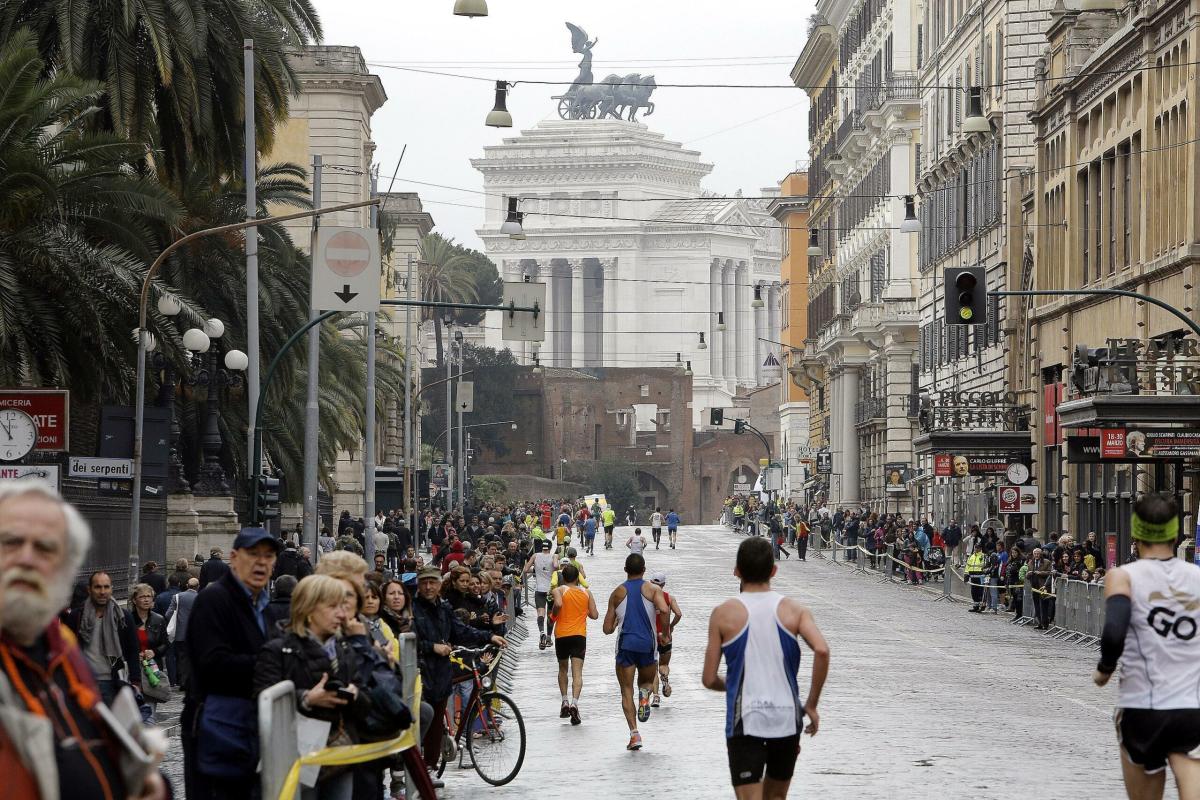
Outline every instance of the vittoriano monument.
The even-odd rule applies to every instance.
[[[559,101],[558,110],[559,116],[565,120],[614,118],[637,121],[638,110],[644,109],[647,116],[654,112],[654,104],[649,100],[657,85],[653,76],[634,73],[623,76],[610,74],[599,83],[594,82],[591,66],[592,62],[592,50],[599,38],[589,40],[586,31],[567,21],[566,26],[571,33],[573,51],[582,55],[577,78],[565,94],[552,98]]]

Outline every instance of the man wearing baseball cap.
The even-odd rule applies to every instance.
[[[659,707],[661,702],[660,695],[660,685],[662,697],[670,697],[672,691],[669,680],[673,630],[682,618],[682,612],[677,602],[671,594],[666,591],[667,575],[665,571],[658,570],[651,575],[651,583],[663,589],[663,595],[669,607],[671,618],[665,636],[662,626],[662,617],[656,617],[656,630],[659,636],[658,653],[659,657],[651,701],[651,707]]]
[[[479,647],[491,643],[501,647],[508,646],[504,638],[466,625],[455,614],[449,603],[440,597],[442,574],[438,568],[430,565],[421,568],[417,573],[418,589],[413,605],[413,632],[417,635],[423,698],[433,708],[433,721],[423,738],[423,751],[427,764],[436,764],[440,758],[447,701],[450,695],[453,673],[449,657],[454,646]]]
[[[1200,796],[1200,650],[1200,568],[1174,557],[1179,537],[1179,510],[1176,498],[1165,492],[1144,495],[1135,505],[1130,531],[1138,546],[1138,561],[1109,570],[1105,579],[1106,616],[1101,641],[1101,655],[1092,679],[1099,686],[1105,686],[1120,661],[1122,668],[1115,718],[1125,784],[1129,798],[1162,798],[1168,764],[1175,777],[1180,797]]]

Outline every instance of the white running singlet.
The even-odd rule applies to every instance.
[[[803,709],[799,698],[797,681],[801,652],[797,637],[781,625],[776,613],[783,596],[779,592],[770,591],[741,593],[735,597],[747,609],[748,619],[746,627],[722,647],[727,667],[726,683],[727,705],[726,738],[743,735],[767,738],[781,738],[799,733]]]
[[[534,565],[533,570],[535,578],[535,591],[545,593],[549,593],[551,586],[552,575],[556,564],[556,560],[552,554],[545,552],[541,552],[534,555]]]
[[[1129,575],[1131,586],[1131,618],[1120,663],[1121,668],[1118,707],[1159,710],[1200,708],[1200,567],[1176,558],[1166,560],[1142,559],[1121,567]]]
[[[636,537],[635,535],[629,543],[629,548],[632,554],[642,554],[644,550],[646,542],[645,537]]]

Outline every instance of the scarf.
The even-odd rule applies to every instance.
[[[124,658],[120,641],[119,628],[122,613],[117,605],[111,598],[105,609],[104,616],[98,620],[96,615],[97,609],[90,596],[85,602],[81,615],[79,635],[85,649],[91,645],[94,636],[99,636],[97,642],[100,654],[112,664]],[[131,670],[134,665],[127,665]]]

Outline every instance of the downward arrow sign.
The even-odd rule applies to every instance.
[[[342,292],[334,292],[335,296],[341,299],[343,303],[348,303],[357,296],[358,292],[351,292],[349,284],[344,284]]]

